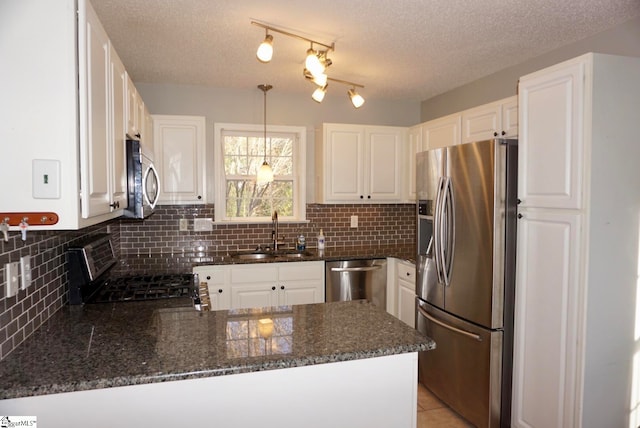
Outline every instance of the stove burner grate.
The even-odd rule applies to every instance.
[[[109,279],[100,290],[92,301],[96,303],[148,300],[183,297],[191,297],[193,292],[193,282],[192,275],[184,274],[173,274],[169,275],[146,275],[123,277]]]

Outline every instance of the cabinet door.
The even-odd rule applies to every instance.
[[[428,150],[436,148],[445,147],[460,144],[461,140],[461,135],[460,131],[461,127],[461,115],[459,114],[452,115],[430,121],[423,124],[423,135],[422,140],[423,146],[423,150]]]
[[[87,1],[86,6],[86,20],[79,25],[79,82],[81,90],[80,103],[80,133],[82,217],[87,218],[110,212],[110,137],[109,106],[110,100],[109,81],[110,69],[109,56],[110,46],[108,37],[91,6]]]
[[[501,134],[502,128],[502,117],[501,102],[486,104],[475,108],[464,111],[462,115],[462,124],[463,128],[462,143],[467,143],[486,140],[493,138]]]
[[[112,195],[111,202],[117,204],[118,208],[123,209],[127,207],[127,182],[126,159],[126,102],[127,104],[126,83],[127,75],[124,66],[112,45],[110,43],[110,71],[112,102],[112,133],[111,137],[112,147],[112,178],[111,182],[112,190]]]
[[[138,117],[139,112],[138,103],[139,97],[137,91],[129,74],[127,74],[127,106],[126,110],[127,120],[127,134],[132,138],[140,138],[140,131],[138,127],[139,120]]]
[[[508,137],[518,137],[518,100],[516,95],[507,99],[503,100],[502,107],[502,131],[501,136]]]
[[[405,179],[407,184],[405,188],[406,190],[406,194],[405,198],[407,202],[415,202],[416,198],[416,154],[422,150],[422,125],[418,125],[408,129],[408,146],[407,148],[408,160],[407,164],[409,168],[402,168],[406,173]]]
[[[415,329],[416,303],[415,284],[408,281],[400,280],[398,281],[397,308],[398,319],[399,319],[411,327]]]
[[[229,281],[230,275],[230,267],[226,266],[199,266],[193,268],[193,273],[198,275],[198,279],[201,285],[206,284],[211,306],[210,310],[222,310],[230,308],[231,301],[231,297]]]
[[[320,303],[325,301],[324,282],[324,262],[319,261],[317,262],[300,262],[282,263],[278,264],[278,279],[279,305],[285,305]]]
[[[187,203],[200,204],[205,203],[206,178],[205,173],[205,117],[187,116],[154,116],[154,128],[156,165],[159,169],[160,179],[160,204],[183,204]]]
[[[368,127],[365,131],[366,148],[365,169],[365,185],[364,200],[375,202],[380,201],[393,201],[400,202],[402,198],[402,177],[401,173],[403,169],[403,143],[405,130],[384,127]]]
[[[519,163],[518,195],[523,207],[559,208],[578,209],[582,207],[583,154],[584,122],[584,90],[585,62],[572,62],[521,78],[519,86]]]
[[[148,109],[146,105],[144,107],[144,118],[143,125],[142,141],[144,145],[150,153],[154,153],[155,151],[154,143],[153,138],[153,118]]]
[[[326,202],[339,201],[358,201],[364,199],[364,130],[362,126],[351,125],[327,124],[324,128],[324,174],[325,198]]]
[[[278,292],[274,283],[256,283],[254,284],[231,285],[231,307],[235,309],[242,308],[253,308],[278,306]]]
[[[524,210],[518,224],[514,350],[512,424],[516,427],[575,427],[574,411],[576,398],[578,372],[581,365],[577,349],[580,335],[580,309],[584,296],[580,294],[578,272],[580,249],[579,232],[581,225],[581,215],[541,212],[531,212]]]

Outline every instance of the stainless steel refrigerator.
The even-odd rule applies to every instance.
[[[436,341],[436,350],[419,353],[419,380],[441,399],[470,422],[479,427],[510,427],[513,332],[517,182],[517,139],[495,139],[417,153],[417,280],[416,287],[417,301],[416,328]]]

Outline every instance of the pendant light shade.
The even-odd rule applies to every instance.
[[[256,179],[257,185],[262,185],[267,184],[274,181],[274,176],[273,171],[267,160],[267,92],[274,87],[268,84],[262,84],[257,87],[264,92],[264,119],[263,123],[264,127],[263,140],[264,138],[264,159],[262,164],[258,171]]]
[[[313,93],[312,95],[312,99],[317,102],[320,103],[322,102],[326,94],[327,87],[328,85],[323,86],[325,87],[317,87]]]
[[[307,50],[307,54],[305,62],[305,68],[315,77],[317,77],[325,72],[325,67],[320,60],[318,56],[317,52],[311,48]]]
[[[364,103],[365,101],[363,97],[356,92],[354,88],[348,90],[348,94],[354,107],[357,108],[361,107]]]

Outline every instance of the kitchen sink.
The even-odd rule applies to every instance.
[[[304,252],[292,252],[290,253],[285,253],[284,256],[288,258],[301,258],[308,257],[312,255],[312,253]]]
[[[240,254],[236,254],[231,257],[241,260],[261,260],[275,258],[276,256],[275,254],[267,253],[244,253]]]

